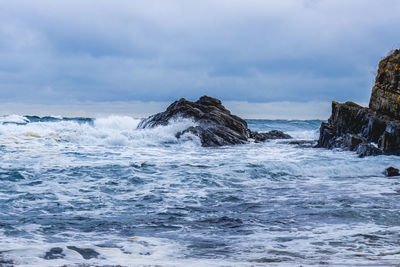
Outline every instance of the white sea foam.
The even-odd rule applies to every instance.
[[[0,260],[10,259],[18,266],[106,265],[219,266],[250,266],[269,262],[281,266],[316,264],[320,262],[351,264],[376,262],[384,264],[399,261],[393,234],[399,231],[395,223],[386,225],[391,216],[396,216],[398,188],[397,180],[384,177],[382,171],[388,166],[398,164],[398,156],[379,156],[360,159],[355,153],[288,145],[279,140],[218,148],[202,148],[198,138],[188,134],[177,140],[176,133],[196,124],[189,120],[178,120],[165,126],[148,129],[136,129],[139,120],[129,117],[110,116],[89,121],[68,120],[32,122],[26,124],[0,123],[0,206],[0,216],[7,225],[9,218],[19,218],[8,227],[0,227],[0,248],[7,251],[0,253]],[[289,133],[297,139],[314,140],[317,133],[316,127],[295,128],[292,121]],[[44,260],[44,255],[53,247],[61,247],[65,256],[61,259]],[[69,246],[90,249],[100,254],[97,258],[85,259]],[[379,241],[370,249],[364,235],[378,236]],[[131,238],[135,231],[146,231],[135,238]],[[199,251],[206,251],[199,256],[192,256]],[[203,239],[205,246],[196,247]],[[93,229],[89,228],[90,223],[94,223]],[[243,221],[235,225],[236,219]]]
[[[108,117],[100,118],[95,119],[94,123],[94,127],[100,129],[112,129],[122,131],[131,131],[136,129],[140,121],[140,119],[135,119],[131,117],[125,116],[117,116],[113,115]]]
[[[112,116],[104,118],[99,118],[94,120],[93,125],[86,123],[79,123],[75,121],[43,122],[38,122],[21,125],[17,124],[0,124],[0,137],[3,143],[9,145],[14,142],[16,144],[29,140],[33,145],[43,144],[48,145],[50,140],[57,141],[67,141],[75,144],[92,146],[97,145],[122,146],[143,145],[157,145],[161,143],[174,143],[179,142],[174,135],[178,132],[195,125],[191,120],[183,119],[172,122],[168,125],[150,129],[141,129],[137,130],[136,128],[140,120],[125,116]],[[8,117],[4,121],[22,122],[24,117],[14,115]],[[192,137],[183,140],[196,139]]]
[[[287,131],[288,134],[292,136],[292,137],[296,139],[309,140],[317,140],[319,136],[319,131],[317,130],[298,130],[296,131]]]
[[[0,123],[25,123],[29,122],[29,118],[28,120],[26,117],[18,115],[9,115],[7,116],[0,116]]]
[[[96,244],[83,241],[71,243],[58,243],[46,244],[29,240],[19,239],[12,240],[7,237],[9,242],[1,244],[7,247],[12,246],[14,249],[0,251],[3,256],[3,260],[13,260],[13,266],[26,267],[38,267],[69,266],[103,266],[107,265],[134,266],[206,266],[234,266],[253,266],[249,263],[236,261],[200,259],[192,259],[176,258],[176,255],[182,254],[185,248],[175,241],[167,239],[138,236],[123,238],[116,238],[112,236],[106,236],[98,237],[85,236],[89,239],[97,239]],[[74,246],[80,249],[89,249],[99,255],[89,259],[84,259],[80,253],[70,247]],[[62,248],[63,258],[46,259],[45,256],[52,248]],[[104,247],[101,242],[111,242],[115,247]]]

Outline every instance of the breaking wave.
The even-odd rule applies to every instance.
[[[280,266],[334,264],[341,265],[389,265],[399,261],[398,244],[400,221],[398,180],[384,177],[382,171],[388,166],[398,164],[398,157],[392,156],[369,157],[361,159],[353,152],[320,149],[288,143],[280,140],[217,148],[202,148],[197,137],[187,134],[179,139],[175,137],[176,133],[196,124],[189,120],[178,120],[166,126],[149,129],[136,129],[140,119],[124,116],[113,116],[98,118],[75,118],[24,116],[0,116],[0,266],[130,266],[134,265],[191,266],[249,266],[269,264]],[[317,138],[320,121],[248,120],[249,128],[256,131],[281,130],[300,140],[312,141]]]

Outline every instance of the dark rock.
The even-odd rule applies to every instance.
[[[395,49],[397,50],[392,51],[389,55],[380,61],[375,83],[373,87],[371,96],[369,106],[372,110],[377,111],[381,113],[386,114],[396,119],[400,119],[400,49]]]
[[[140,123],[137,128],[150,128],[167,125],[171,121],[186,118],[193,120],[197,125],[188,128],[176,134],[176,138],[180,138],[184,133],[191,133],[199,137],[202,145],[208,147],[248,143],[250,137],[257,142],[265,141],[269,139],[286,138],[291,137],[279,131],[272,131],[265,133],[252,132],[247,126],[246,121],[234,115],[222,105],[220,100],[206,96],[204,96],[194,103],[183,98],[173,103],[163,112],[151,116]]]
[[[329,148],[333,148],[334,146],[335,135],[332,128],[329,123],[322,122],[320,129],[320,136],[316,147],[322,147]]]
[[[14,266],[14,261],[9,259],[5,259],[1,254],[4,251],[0,252],[0,263],[0,267],[14,267],[15,265]]]
[[[314,147],[316,144],[316,140],[293,140],[291,141],[284,141],[280,142],[280,143],[292,145],[296,145],[297,147],[308,148]]]
[[[291,136],[280,131],[276,130],[271,130],[271,131],[263,133],[254,132],[250,132],[250,138],[252,138],[256,141],[254,142],[263,142],[270,139],[288,139],[292,138]]]
[[[388,167],[387,169],[386,167],[384,174],[389,177],[396,176],[400,176],[399,169],[392,167]]]
[[[361,156],[365,156],[385,154],[391,154],[400,155],[400,122],[386,115],[374,111],[368,108],[362,107],[350,102],[342,103],[332,102],[332,114],[327,123],[322,123],[320,129],[320,136],[318,142],[317,147],[334,148],[340,148],[355,151]]]
[[[356,151],[359,155],[359,157],[372,156],[382,155],[383,154],[382,150],[370,143],[360,143],[362,144],[358,145]]]
[[[67,246],[67,248],[75,251],[79,253],[85,259],[97,258],[100,254],[94,250],[90,248],[79,248],[75,246]]]
[[[52,248],[48,251],[45,254],[44,259],[51,260],[51,259],[55,259],[64,258],[65,256],[66,255],[62,253],[63,251],[63,249],[59,247],[55,247],[53,248]]]
[[[346,134],[343,138],[343,146],[350,149],[351,150],[357,150],[362,146],[360,145],[365,143],[365,139],[362,137],[357,135],[351,134]]]
[[[369,108],[363,107],[351,102],[339,103],[332,101],[332,114],[327,123],[322,123],[320,129],[320,136],[318,142],[317,147],[331,148],[340,148],[355,151],[361,156],[388,154],[400,155],[400,86],[399,82],[400,76],[400,50],[395,50],[380,62],[375,84],[372,90],[370,101]]]
[[[294,141],[290,141],[286,142],[287,144],[296,145],[310,145],[315,144],[316,141],[314,140],[292,140]]]

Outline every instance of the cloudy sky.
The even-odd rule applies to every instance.
[[[246,107],[259,107],[259,113],[272,112],[282,109],[280,103],[293,107],[302,108],[319,107],[319,113],[332,100],[342,101],[351,100],[361,103],[367,103],[379,60],[392,49],[400,47],[400,0],[275,0],[203,0],[199,1],[183,0],[103,0],[70,0],[66,1],[48,0],[13,0],[0,2],[0,113],[12,112],[25,105],[39,109],[54,106],[79,106],[83,110],[98,107],[104,109],[106,102],[111,107],[141,108],[143,112],[147,106],[150,112],[178,98],[183,97],[193,100],[205,94],[219,98],[238,111]]]

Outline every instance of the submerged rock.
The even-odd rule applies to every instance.
[[[340,148],[355,151],[362,157],[367,156],[385,154],[389,154],[400,155],[400,89],[399,85],[400,73],[400,50],[395,50],[380,62],[375,84],[372,90],[369,107],[364,107],[352,102],[339,103],[332,101],[332,114],[327,123],[322,123],[320,129],[320,136],[318,142],[317,147],[331,148]]]
[[[387,169],[386,167],[384,174],[385,172],[385,175],[389,177],[396,176],[400,176],[399,169],[392,167],[388,167]]]
[[[140,123],[137,128],[152,128],[158,126],[163,126],[168,125],[170,121],[185,118],[191,119],[197,124],[177,133],[175,137],[179,138],[186,133],[191,133],[199,137],[202,145],[208,147],[248,143],[250,138],[257,142],[261,142],[269,139],[288,138],[292,138],[280,131],[275,130],[265,133],[259,133],[248,129],[246,121],[237,116],[231,114],[222,104],[220,100],[208,96],[204,96],[195,102],[191,102],[183,98],[173,103],[163,112],[151,116]]]
[[[93,249],[89,248],[81,248],[74,246],[67,246],[68,249],[73,250],[77,252],[85,259],[97,258],[100,254]]]
[[[65,256],[64,252],[63,254],[63,249],[59,247],[56,247],[52,248],[48,251],[45,254],[44,259],[50,260],[54,259],[58,259],[66,257]]]
[[[290,141],[282,141],[279,143],[284,144],[295,145],[295,146],[303,148],[311,148],[315,146],[316,144],[316,140],[292,140]]]
[[[254,139],[257,142],[262,142],[266,140],[273,139],[290,139],[291,137],[291,136],[280,131],[276,130],[271,130],[271,131],[263,133],[255,132],[251,132],[250,130],[250,138]]]

